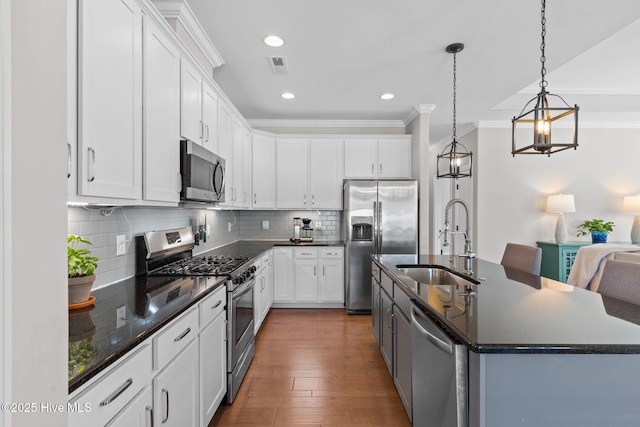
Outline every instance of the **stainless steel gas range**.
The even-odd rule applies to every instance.
[[[150,311],[156,311],[187,294],[206,288],[212,288],[224,281],[227,289],[227,402],[232,403],[251,362],[255,351],[253,290],[255,282],[255,267],[248,264],[249,257],[230,254],[220,255],[193,255],[192,251],[195,245],[195,238],[190,227],[178,229],[148,232],[136,237],[136,273],[147,277],[145,289],[137,289],[136,307],[139,315],[143,316]]]

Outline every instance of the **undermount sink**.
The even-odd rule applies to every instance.
[[[466,285],[479,284],[479,282],[469,277],[463,276],[438,265],[397,265],[397,267],[402,274],[420,283],[432,285]]]

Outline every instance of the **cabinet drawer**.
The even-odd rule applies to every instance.
[[[318,252],[317,248],[308,248],[304,247],[306,248],[294,248],[294,258],[299,259],[314,259],[318,257]]]
[[[150,344],[143,344],[141,348],[135,351],[93,384],[88,389],[77,396],[69,404],[82,410],[87,407],[91,408],[90,412],[78,412],[74,411],[69,413],[68,423],[69,427],[95,425],[104,425],[129,403],[141,390],[151,382],[151,364],[152,350]]]
[[[409,296],[401,289],[400,290],[400,285],[394,283],[394,302],[400,309],[403,313],[407,319],[410,319],[410,310],[411,304]]]
[[[381,272],[380,267],[374,262],[372,262],[371,265],[372,276],[376,281],[376,282],[380,283],[381,278],[380,280]]]
[[[381,283],[380,281],[382,288],[386,291],[389,296],[394,297],[393,292],[393,282],[391,278],[384,273],[382,271],[381,276]]]
[[[320,251],[320,258],[338,259],[342,259],[343,257],[343,248],[341,247],[328,247],[326,248],[322,248]]]
[[[203,328],[219,314],[225,311],[226,303],[226,286],[222,285],[216,290],[199,303],[200,324],[200,328]]]
[[[178,319],[173,321],[172,324],[164,328],[164,331],[153,339],[154,349],[154,369],[158,370],[163,369],[165,365],[169,362],[198,335],[198,312],[197,307],[193,307],[184,315]]]

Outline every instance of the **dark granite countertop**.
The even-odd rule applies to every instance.
[[[128,279],[94,290],[91,295],[97,299],[91,306],[81,309],[69,311],[69,349],[84,354],[85,362],[69,359],[69,393],[74,391],[178,316],[222,284],[212,284],[204,285],[198,281],[194,281],[192,290],[187,294],[176,299],[155,313],[145,311],[147,300],[145,291],[147,280],[146,276]],[[343,246],[344,242],[319,240],[312,243],[296,244],[283,240],[256,241],[242,240],[206,252],[198,253],[194,250],[194,255],[209,255],[220,254],[246,256],[252,262],[263,253],[275,246]],[[116,310],[124,305],[126,314],[121,326],[117,328]],[[80,366],[82,371],[78,372]]]
[[[464,260],[457,257],[426,255],[380,255],[372,257],[384,270],[401,284],[402,289],[456,340],[468,346],[470,350],[480,353],[548,353],[615,354],[640,353],[640,306],[605,297],[597,293],[545,278],[508,270],[501,265],[477,259],[473,260],[472,277],[480,284],[430,285],[414,281],[396,266],[406,264],[439,265],[461,273],[464,269]],[[460,296],[470,291],[475,292],[475,296]]]

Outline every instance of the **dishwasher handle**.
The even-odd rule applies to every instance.
[[[420,317],[427,319],[423,314],[418,312],[414,306],[411,306],[411,316],[413,323],[416,327],[419,332],[423,335],[439,349],[448,354],[453,356],[453,344],[449,342],[446,342],[437,337],[424,328],[424,327],[417,318]]]

